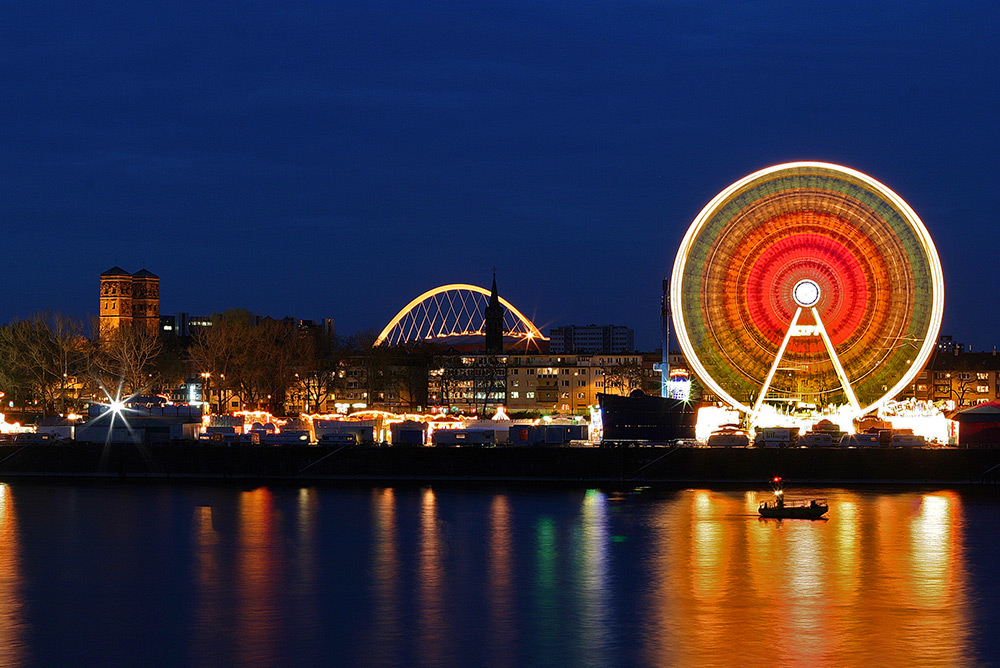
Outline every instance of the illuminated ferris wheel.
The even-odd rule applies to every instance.
[[[900,392],[923,367],[933,349],[942,318],[944,288],[939,258],[928,232],[914,211],[889,188],[860,172],[828,163],[798,162],[774,166],[749,175],[723,190],[700,212],[683,239],[672,272],[670,298],[676,334],[691,367],[708,388],[732,406],[756,417],[764,406],[847,406],[854,415],[863,415]]]

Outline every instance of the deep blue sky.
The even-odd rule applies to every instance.
[[[635,328],[640,347],[657,347],[660,283],[692,218],[719,190],[755,169],[801,158],[836,162],[864,171],[897,191],[920,215],[939,246],[947,286],[944,330],[980,349],[999,343],[997,176],[1000,172],[1000,4],[892,2],[476,2],[54,2],[0,2],[0,206],[5,251],[0,321],[46,309],[96,314],[99,273],[116,263],[133,272],[144,266],[161,276],[161,312],[209,312],[237,306],[273,316],[335,317],[340,334],[382,327],[402,305],[424,290],[450,281],[488,285],[495,265],[502,294],[542,326],[614,322]]]

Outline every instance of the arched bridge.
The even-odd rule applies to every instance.
[[[449,284],[432,289],[417,297],[399,311],[380,333],[374,344],[398,345],[411,342],[441,340],[451,337],[485,335],[484,312],[491,294],[490,290],[470,284]],[[530,320],[504,298],[500,296],[499,301],[505,308],[503,328],[504,336],[527,340],[547,340]]]

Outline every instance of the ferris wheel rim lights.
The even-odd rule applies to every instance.
[[[799,161],[774,165],[743,177],[720,192],[702,209],[685,234],[676,257],[671,276],[670,295],[672,316],[678,341],[691,369],[719,398],[737,409],[750,413],[754,409],[728,392],[706,367],[690,337],[687,310],[695,307],[685,301],[685,271],[695,244],[707,245],[700,236],[709,222],[720,225],[714,218],[740,194],[757,195],[753,188],[760,188],[770,197],[774,193],[760,186],[785,177],[810,175],[818,179],[835,179],[865,190],[867,195],[888,206],[909,230],[919,245],[919,258],[927,265],[919,267],[921,276],[926,275],[929,283],[926,287],[931,293],[929,302],[920,301],[919,307],[912,302],[911,321],[905,323],[907,332],[916,326],[923,339],[916,355],[906,360],[907,368],[890,387],[886,386],[881,396],[860,408],[860,414],[867,413],[898,394],[922,369],[933,351],[943,315],[944,285],[940,260],[930,235],[920,218],[906,202],[891,189],[875,179],[856,170],[831,163],[811,161]],[[790,291],[783,293],[792,306],[814,311],[819,302],[838,299],[837,291],[829,292],[830,284],[826,277],[808,273],[816,267],[789,270],[782,267],[787,281],[796,281]],[[913,298],[916,269],[906,271],[895,268],[895,264],[907,266],[909,249],[904,248],[902,258],[891,255],[892,250],[885,249],[864,236],[868,232],[864,229],[856,235],[882,254],[875,259],[885,264],[894,264],[893,271],[901,275],[905,274],[911,282],[908,286],[911,302]],[[850,262],[857,264],[859,251],[855,249],[834,258],[843,264],[842,271],[848,271]],[[722,223],[722,230],[733,224],[760,226],[760,222],[740,219],[741,211]],[[690,312],[703,328],[709,318],[701,310]],[[719,243],[719,238],[709,238],[708,249],[713,251]],[[865,276],[860,276],[860,289],[865,291]],[[788,243],[809,236],[800,233]],[[703,256],[700,265],[695,265],[695,269],[708,265]],[[826,242],[832,248],[841,239]],[[755,203],[766,198],[759,196],[750,202]],[[892,222],[884,219],[883,224],[891,226]],[[870,259],[862,255],[862,262]]]

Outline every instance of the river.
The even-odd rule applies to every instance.
[[[542,486],[258,487],[218,484],[12,482],[0,484],[0,666],[444,666],[448,667],[615,666],[988,666],[999,656],[1000,494],[991,489],[790,489],[789,498],[823,496],[831,506],[828,521],[762,520],[754,512],[766,489],[594,489]]]

